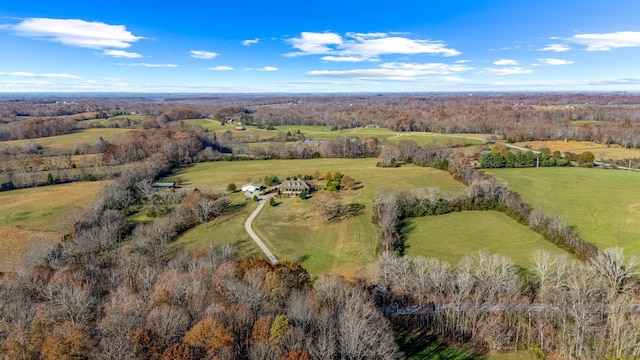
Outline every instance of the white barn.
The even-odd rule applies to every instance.
[[[241,191],[243,192],[247,192],[252,193],[260,190],[264,187],[260,184],[252,183],[241,186]]]

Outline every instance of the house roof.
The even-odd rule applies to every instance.
[[[288,181],[283,181],[280,186],[281,189],[286,190],[292,191],[293,190],[309,190],[310,188],[309,183],[308,185],[305,181],[299,180],[286,180]]]

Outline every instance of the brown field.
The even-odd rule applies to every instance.
[[[0,271],[11,271],[27,251],[33,247],[42,245],[46,246],[60,240],[62,223],[65,217],[71,209],[87,205],[92,201],[103,186],[104,182],[77,182],[73,183],[16,190],[0,193]]]
[[[552,151],[559,151],[563,152],[568,151],[572,152],[578,150],[584,151],[589,150],[600,148],[607,148],[606,145],[588,141],[571,141],[556,140],[552,141],[533,141],[521,142],[515,143],[515,145],[524,147],[529,146],[533,150],[538,150],[543,144],[547,147]]]
[[[640,149],[625,148],[617,144],[607,145],[597,143],[588,141],[567,141],[558,140],[554,141],[532,141],[515,143],[515,145],[522,146],[528,146],[533,150],[538,150],[543,144],[553,152],[554,151],[581,153],[586,151],[590,151],[596,156],[596,160],[639,158],[640,156]]]
[[[49,247],[60,241],[60,234],[56,232],[52,232],[31,230],[24,229],[18,226],[6,226],[0,228],[0,272],[5,272],[14,271],[21,263],[25,255],[36,247]]]

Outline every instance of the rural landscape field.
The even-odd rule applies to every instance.
[[[29,329],[52,316],[73,319],[71,333],[105,352],[121,340],[135,349],[144,342],[156,351],[136,356],[155,357],[187,344],[195,354],[208,348],[189,339],[212,326],[231,335],[228,345],[217,345],[213,353],[232,358],[251,350],[233,347],[238,339],[259,336],[231,326],[224,317],[241,315],[270,331],[285,318],[291,331],[332,331],[348,325],[337,318],[324,326],[312,319],[305,330],[296,311],[320,311],[336,292],[347,292],[346,303],[332,311],[346,312],[352,306],[369,307],[379,315],[366,318],[371,327],[384,321],[375,352],[410,358],[526,359],[568,351],[578,344],[573,337],[561,346],[558,331],[576,331],[579,317],[572,312],[547,314],[550,306],[612,307],[627,321],[623,323],[591,322],[594,327],[604,324],[621,339],[632,339],[637,329],[625,306],[637,302],[638,232],[640,149],[615,143],[616,131],[627,138],[629,126],[619,126],[613,118],[595,125],[608,128],[609,140],[581,138],[585,122],[570,128],[558,117],[561,139],[537,139],[534,123],[505,122],[485,133],[428,131],[440,120],[426,117],[418,132],[356,117],[354,125],[343,123],[340,106],[331,106],[345,97],[305,97],[306,106],[290,98],[243,96],[220,100],[185,97],[178,100],[157,101],[155,108],[129,99],[100,99],[103,108],[96,112],[50,117],[24,115],[5,123],[0,201],[0,261],[6,299],[17,299],[16,286],[36,293],[4,304],[6,311],[26,306],[52,304],[52,312],[21,324]],[[159,309],[121,336],[110,332],[123,325],[124,317],[110,325],[91,311],[101,302],[111,317],[124,301]],[[4,111],[19,108],[20,112],[83,109],[83,97],[62,105],[34,98],[4,102]],[[321,102],[334,120],[315,124],[312,116],[285,123],[267,102],[288,103],[279,110],[304,114]],[[180,343],[159,331],[162,321],[179,321],[181,314],[198,317],[203,310],[207,315],[185,331]],[[362,108],[380,112],[403,98],[392,94],[388,97],[359,97]],[[7,317],[3,351],[20,353],[15,339],[19,318]],[[263,306],[282,306],[283,315],[251,315],[250,306]],[[442,98],[426,96],[416,107],[442,106]],[[565,97],[531,96],[529,101],[549,105]],[[520,116],[537,116],[548,107],[519,108]],[[214,308],[199,301],[203,292],[217,304],[228,304],[229,308]],[[29,335],[29,344],[47,352],[49,344]],[[446,101],[452,108],[466,105],[469,100],[453,96]],[[67,294],[72,294],[76,305],[62,312]],[[99,328],[102,335],[86,333],[91,323]],[[124,102],[127,106],[111,116],[112,106]],[[640,97],[621,96],[619,101],[640,102]],[[30,137],[29,130],[53,135]],[[556,321],[568,321],[564,327],[553,329]],[[62,335],[54,341],[73,341]],[[144,306],[131,313],[145,314]],[[226,106],[227,100],[244,106]],[[584,95],[571,95],[580,103]]]
[[[0,11],[0,360],[423,360],[640,360],[640,67],[640,4],[632,1],[432,1],[214,2],[149,3],[115,0],[100,2],[5,1]]]

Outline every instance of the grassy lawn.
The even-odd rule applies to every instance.
[[[541,208],[549,215],[559,213],[566,223],[576,226],[583,238],[601,248],[612,247],[621,247],[626,249],[626,254],[640,255],[640,192],[638,188],[640,173],[620,170],[611,170],[576,168],[541,168],[537,169],[504,169],[488,171],[489,173],[505,180],[510,188],[520,194],[523,200],[536,208]]]
[[[200,126],[210,131],[224,131],[228,130],[233,131],[235,130],[235,125],[230,125],[226,126],[217,121],[208,119],[188,119],[183,121],[186,125],[193,126]]]
[[[13,146],[24,146],[28,141],[33,141],[45,148],[52,148],[69,149],[74,150],[78,144],[86,143],[90,144],[94,144],[97,139],[101,137],[105,140],[110,140],[113,136],[132,130],[128,129],[104,128],[94,128],[78,131],[70,134],[27,140],[14,140],[2,142],[2,144]]]
[[[435,142],[442,145],[448,143],[455,145],[478,145],[486,143],[481,137],[483,135],[475,135],[477,134],[467,136],[459,135],[447,135],[432,133],[398,133],[393,137],[388,139],[394,143],[398,143],[402,140],[411,140],[415,142],[421,147],[430,143]]]
[[[282,203],[276,207],[266,206],[254,222],[254,230],[260,235],[277,257],[282,259],[299,260],[314,275],[329,273],[351,274],[375,258],[375,249],[377,241],[377,234],[374,226],[371,222],[371,206],[374,195],[378,189],[394,189],[401,190],[417,188],[435,187],[453,191],[462,191],[464,186],[453,180],[447,172],[410,165],[398,168],[379,168],[375,166],[377,159],[314,159],[310,160],[278,160],[256,161],[215,162],[197,164],[180,172],[176,176],[183,178],[183,186],[194,187],[206,186],[222,192],[231,181],[238,186],[252,181],[260,182],[265,175],[276,175],[282,179],[290,176],[339,171],[360,182],[361,187],[357,190],[341,192],[345,204],[356,202],[365,206],[363,214],[337,223],[327,224],[321,223],[310,210],[310,201],[303,201],[297,198],[277,200]],[[224,233],[244,233],[243,221],[238,221],[232,230],[231,224],[224,227]]]
[[[259,257],[263,256],[260,250],[253,242],[244,229],[244,223],[251,213],[257,206],[257,202],[252,201],[248,201],[244,194],[239,192],[229,195],[231,206],[236,209],[229,214],[222,216],[213,220],[208,223],[206,228],[201,224],[187,231],[179,237],[179,239],[171,245],[177,248],[183,248],[190,251],[204,251],[210,246],[217,246],[227,243],[234,244],[241,257]]]
[[[102,187],[102,182],[77,182],[66,184],[0,192],[0,271],[11,271],[27,251],[33,246],[52,244],[60,241],[61,235],[60,231],[61,221],[69,210],[74,207],[88,205],[95,197]]]
[[[493,253],[501,254],[509,258],[521,267],[529,267],[531,254],[538,249],[543,249],[553,253],[565,253],[564,251],[547,241],[524,225],[518,223],[503,213],[492,211],[466,211],[438,216],[434,216],[411,219],[407,241],[407,255],[414,256],[435,257],[456,264],[464,255],[477,251],[486,249]]]

